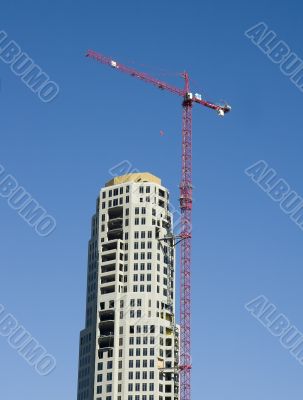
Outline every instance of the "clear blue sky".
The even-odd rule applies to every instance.
[[[298,1],[219,1],[213,2],[189,1],[126,1],[104,2],[93,0],[2,1],[0,30],[4,30],[60,85],[60,94],[51,104],[44,104],[12,73],[8,65],[0,62],[0,114],[1,134],[0,163],[57,219],[57,229],[49,238],[41,238],[0,198],[1,238],[0,302],[57,358],[57,368],[49,377],[40,377],[0,337],[0,399],[75,400],[79,333],[84,325],[87,247],[90,231],[90,222],[99,188],[110,178],[108,169],[127,158],[137,169],[159,175],[171,192],[172,202],[177,205],[180,170],[181,107],[179,98],[117,73],[84,57],[86,49],[91,48],[157,75],[157,68],[175,72],[187,69],[195,81],[193,88],[212,100],[227,99],[233,107],[232,114],[220,120],[214,112],[195,106],[193,115],[194,154],[193,311],[193,399],[222,400],[298,400],[302,398],[302,367],[244,308],[244,303],[263,293],[302,331],[302,280],[303,232],[282,213],[278,206],[244,174],[244,168],[263,158],[284,177],[294,190],[303,195],[302,166],[302,94],[259,49],[244,36],[244,31],[262,20],[302,58],[302,4]],[[183,82],[174,76],[158,76],[181,86]]]

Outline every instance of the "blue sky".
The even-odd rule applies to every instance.
[[[57,360],[57,368],[50,376],[40,377],[0,336],[0,396],[4,399],[75,399],[79,332],[84,325],[87,243],[90,232],[90,222],[99,188],[110,178],[109,169],[123,160],[129,160],[134,168],[156,174],[171,191],[172,203],[177,207],[181,143],[181,98],[157,90],[85,58],[85,51],[90,48],[177,85],[184,84],[175,74],[187,69],[192,77],[192,88],[214,101],[227,100],[233,107],[232,113],[222,120],[212,111],[195,106],[193,111],[194,177],[193,282],[193,399],[224,400],[298,399],[302,397],[302,367],[274,337],[245,310],[244,305],[262,293],[299,329],[303,332],[301,281],[302,277],[303,233],[243,171],[252,164],[263,159],[298,193],[303,195],[302,168],[302,94],[258,48],[243,33],[262,20],[302,58],[302,4],[297,0],[290,4],[283,1],[228,2],[172,1],[114,1],[33,0],[29,2],[1,2],[1,27],[61,88],[58,96],[52,103],[43,103],[13,74],[8,65],[0,61],[0,114],[1,134],[0,163],[57,220],[57,228],[48,238],[40,237],[8,205],[5,199],[0,199],[1,276],[0,283],[1,302]]]

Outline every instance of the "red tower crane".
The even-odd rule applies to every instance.
[[[179,366],[180,384],[180,396],[181,400],[191,400],[191,242],[192,220],[192,108],[194,102],[214,110],[221,116],[230,111],[231,107],[227,104],[223,105],[214,104],[205,100],[198,94],[193,95],[190,90],[190,83],[189,76],[187,72],[181,74],[185,81],[185,85],[183,89],[178,88],[152,77],[146,73],[140,72],[92,50],[88,50],[86,56],[111,67],[155,86],[159,88],[181,96],[183,109],[182,138],[182,176],[180,186],[181,231],[179,236],[181,240],[181,266],[180,270],[181,274],[180,313],[180,362]]]

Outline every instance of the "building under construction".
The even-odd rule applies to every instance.
[[[86,311],[85,329],[80,334],[78,382],[78,400],[179,400],[179,330],[175,320],[175,250],[172,233],[172,216],[169,210],[169,192],[161,183],[160,179],[150,173],[135,173],[114,178],[101,189],[97,202],[96,211],[92,219],[88,256]]]

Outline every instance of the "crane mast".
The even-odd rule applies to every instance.
[[[92,50],[88,50],[86,56],[95,60],[103,64],[153,85],[160,89],[165,90],[182,97],[183,116],[182,117],[182,173],[180,187],[181,232],[178,236],[180,243],[180,275],[180,353],[179,367],[180,385],[180,400],[191,400],[191,249],[192,227],[192,192],[193,188],[192,183],[192,108],[194,102],[216,111],[220,117],[230,111],[231,107],[227,104],[223,105],[216,104],[202,99],[202,96],[197,94],[193,95],[190,90],[190,80],[187,72],[184,72],[180,75],[184,78],[185,84],[183,89],[178,88],[151,76],[146,73],[140,72],[133,68],[124,65],[112,59]]]

